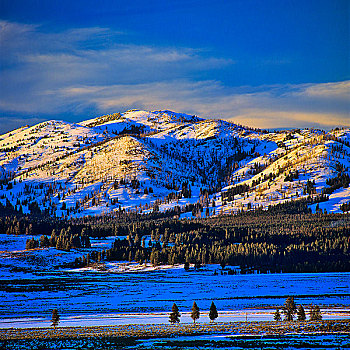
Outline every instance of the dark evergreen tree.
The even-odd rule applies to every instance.
[[[274,314],[274,321],[281,321],[281,315],[279,309],[280,308],[277,308]]]
[[[212,302],[210,308],[209,313],[209,317],[211,321],[215,321],[215,320],[218,316],[217,308],[216,307],[214,303],[215,302]]]
[[[310,320],[313,321],[318,321],[322,320],[322,315],[320,309],[318,305],[311,305],[310,308],[310,312],[309,310],[310,316]]]
[[[172,312],[170,314],[169,318],[169,322],[175,324],[175,323],[179,323],[181,315],[180,316],[179,310],[175,302],[172,307]]]
[[[52,325],[55,329],[58,324],[60,320],[60,315],[59,317],[58,310],[56,309],[54,309],[52,313]]]
[[[315,305],[311,304],[309,309],[309,313],[310,321],[314,321],[314,306]]]
[[[297,308],[293,297],[288,297],[285,302],[283,306],[283,312],[285,316],[285,321],[293,321],[294,316],[297,310]]]
[[[38,248],[39,246],[39,241],[37,240],[33,237],[32,239],[28,239],[26,242],[26,250]]]
[[[320,309],[318,305],[316,305],[314,309],[314,316],[315,320],[320,321],[318,320],[322,320],[322,315]]]
[[[199,320],[200,314],[199,307],[197,305],[195,301],[194,301],[191,311],[191,318],[193,319],[194,323],[195,323],[198,318]]]
[[[300,321],[304,321],[306,320],[306,316],[305,311],[302,305],[301,304],[298,306],[297,313],[297,320]]]
[[[50,245],[50,243],[48,237],[44,235],[43,234],[40,238],[40,247],[44,248],[45,247],[49,247]]]

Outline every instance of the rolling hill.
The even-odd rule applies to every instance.
[[[350,202],[349,176],[350,172],[350,129],[336,129],[327,133],[321,130],[288,130],[272,132],[245,127],[221,120],[212,120],[170,111],[148,111],[131,110],[126,112],[107,115],[77,123],[51,120],[32,126],[25,126],[0,136],[0,200],[3,205],[10,204],[25,213],[41,210],[50,215],[73,217],[109,213],[122,209],[145,213],[156,210],[162,211],[176,207],[182,208],[182,216],[205,216],[269,206],[289,200],[308,198],[313,211],[342,212],[342,204]],[[196,211],[186,213],[185,205],[196,204]]]

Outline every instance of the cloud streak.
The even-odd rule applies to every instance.
[[[237,123],[264,128],[297,127],[319,127],[328,129],[337,126],[350,126],[349,109],[349,103],[346,95],[337,95],[335,101],[330,97],[328,101],[324,102],[324,95],[328,96],[324,86],[322,95],[309,97],[309,89],[319,89],[319,84],[310,85],[276,86],[264,86],[264,91],[252,92],[257,88],[247,87],[236,92],[214,81],[191,82],[186,80],[146,84],[102,86],[96,87],[73,87],[60,91],[64,98],[79,101],[83,100],[88,101],[97,106],[98,110],[111,112],[117,110],[122,110],[131,106],[142,109],[164,109],[169,108],[210,118],[223,118]],[[334,92],[335,84],[331,88]],[[338,83],[343,86],[345,82]]]
[[[279,85],[251,87],[247,86],[241,87],[226,86],[215,78],[216,72],[220,72],[238,63],[232,59],[216,57],[211,51],[191,48],[157,47],[127,43],[128,34],[98,27],[70,29],[62,32],[45,32],[42,27],[35,25],[26,25],[2,21],[0,25],[0,43],[3,53],[0,58],[1,68],[0,93],[0,109],[1,117],[4,122],[0,133],[19,125],[25,115],[35,115],[35,119],[25,118],[29,123],[44,118],[63,118],[71,121],[131,108],[154,109],[171,109],[212,118],[221,118],[247,125],[264,128],[316,126],[314,127],[329,128],[337,126],[350,126],[349,101],[350,81],[317,84]]]

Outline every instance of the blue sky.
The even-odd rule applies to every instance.
[[[264,128],[297,127],[312,127],[328,129],[337,126],[350,126],[350,105],[349,20],[350,2],[346,0],[291,0],[179,1],[90,1],[65,1],[1,0],[0,8],[0,132],[4,132],[24,124],[31,124],[50,119],[61,119],[75,122],[103,114],[135,108],[150,110],[167,109],[213,118],[222,118],[246,125]]]

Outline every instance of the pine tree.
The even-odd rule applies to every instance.
[[[215,320],[218,316],[217,308],[216,307],[214,303],[215,302],[212,302],[210,307],[209,316],[209,317],[211,321],[215,321]]]
[[[55,329],[58,324],[60,320],[60,315],[59,317],[58,310],[56,309],[54,309],[52,313],[52,325]]]
[[[311,303],[309,311],[310,321],[313,321],[314,319],[314,305],[312,304]]]
[[[43,234],[40,238],[40,247],[49,247],[50,245],[50,243],[48,237],[44,235]]]
[[[285,302],[284,306],[283,307],[283,312],[285,316],[285,321],[293,321],[294,315],[297,310],[297,308],[293,297],[288,297]]]
[[[274,320],[277,321],[281,321],[281,315],[279,309],[280,308],[277,308],[274,314]]]
[[[180,316],[179,310],[175,302],[172,307],[172,312],[170,314],[169,318],[169,322],[175,324],[175,323],[179,323],[181,315]]]
[[[305,321],[306,319],[305,311],[302,305],[300,305],[298,306],[297,315],[297,320],[300,321]]]
[[[309,312],[310,316],[310,320],[313,321],[317,321],[322,320],[322,317],[319,306],[317,305],[315,305],[315,306],[311,304]]]
[[[320,309],[318,305],[317,304],[314,308],[314,317],[316,321],[322,320],[322,317]]]
[[[191,312],[192,310],[191,315],[192,320],[193,318],[194,324],[198,318],[199,320],[200,314],[200,312],[198,307],[196,303],[197,302],[194,302],[191,310]]]

